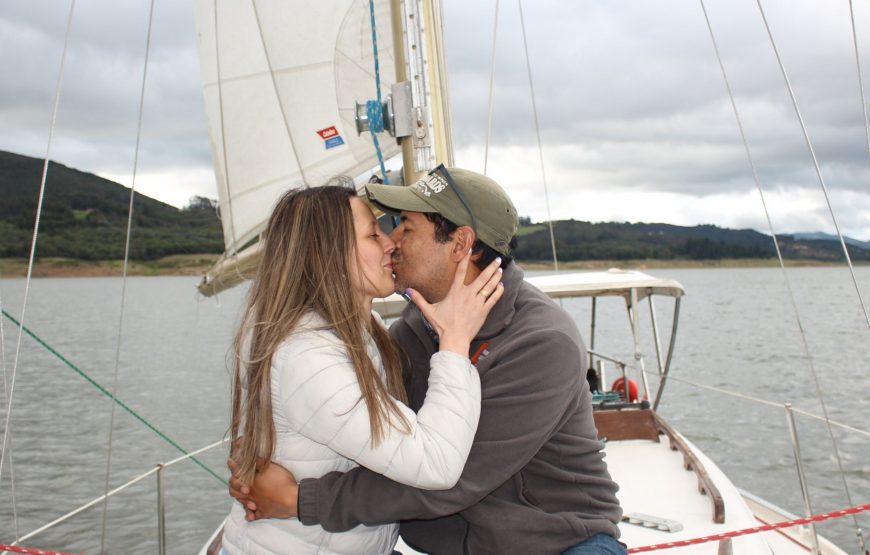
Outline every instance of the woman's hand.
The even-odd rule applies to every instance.
[[[468,285],[464,283],[471,254],[470,250],[458,264],[452,285],[445,298],[438,303],[430,304],[417,292],[412,289],[406,291],[438,335],[440,349],[452,351],[467,357],[470,344],[482,326],[490,311],[503,294],[504,288],[501,282],[502,272],[500,266],[501,258],[497,258]]]

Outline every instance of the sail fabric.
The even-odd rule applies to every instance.
[[[377,155],[369,133],[357,137],[354,121],[354,103],[376,98],[376,89],[369,0],[195,0],[195,10],[205,101],[227,255],[236,253],[262,233],[275,202],[286,190],[307,185],[320,185],[337,175],[359,176],[377,165]],[[386,95],[395,79],[389,0],[376,0],[375,11],[382,97]],[[379,140],[385,158],[398,153],[396,141],[385,135]]]

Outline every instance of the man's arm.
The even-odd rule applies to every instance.
[[[478,502],[525,466],[559,427],[569,407],[576,402],[584,356],[572,338],[558,331],[530,333],[508,351],[490,354],[499,357],[482,377],[483,396],[480,421],[475,441],[459,482],[453,489],[438,491],[424,491],[399,484],[361,467],[343,474],[334,472],[317,479],[304,480],[299,484],[298,511],[300,520],[306,524],[319,524],[329,531],[345,531],[360,524],[375,525],[409,519],[426,519],[456,513]]]

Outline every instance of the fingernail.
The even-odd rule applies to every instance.
[[[501,273],[503,273],[503,268],[499,267],[498,270]]]
[[[470,256],[472,253],[472,248],[469,248],[468,253]]]
[[[404,297],[407,301],[410,301],[412,297],[412,291],[410,288],[406,288],[405,290],[400,293],[400,295]]]
[[[497,257],[494,261],[496,264],[501,265],[502,259],[501,257]]]

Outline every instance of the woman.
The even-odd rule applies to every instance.
[[[237,440],[232,457],[242,481],[251,482],[258,460],[271,459],[288,468],[299,479],[365,466],[396,481],[426,489],[447,489],[458,481],[473,440],[480,409],[480,380],[467,355],[470,343],[503,290],[496,262],[467,286],[463,284],[470,252],[459,266],[452,289],[442,302],[432,306],[411,290],[412,298],[439,334],[441,350],[432,357],[429,391],[424,404],[417,415],[405,405],[399,352],[372,306],[373,298],[388,296],[394,289],[391,258],[395,245],[380,229],[369,207],[349,188],[330,186],[291,191],[281,199],[270,217],[263,242],[264,249],[235,344],[231,435]],[[358,554],[390,553],[397,537],[398,525],[362,526],[336,535],[293,519],[246,522],[242,506],[235,502],[224,527],[223,548],[229,554],[325,553]]]

